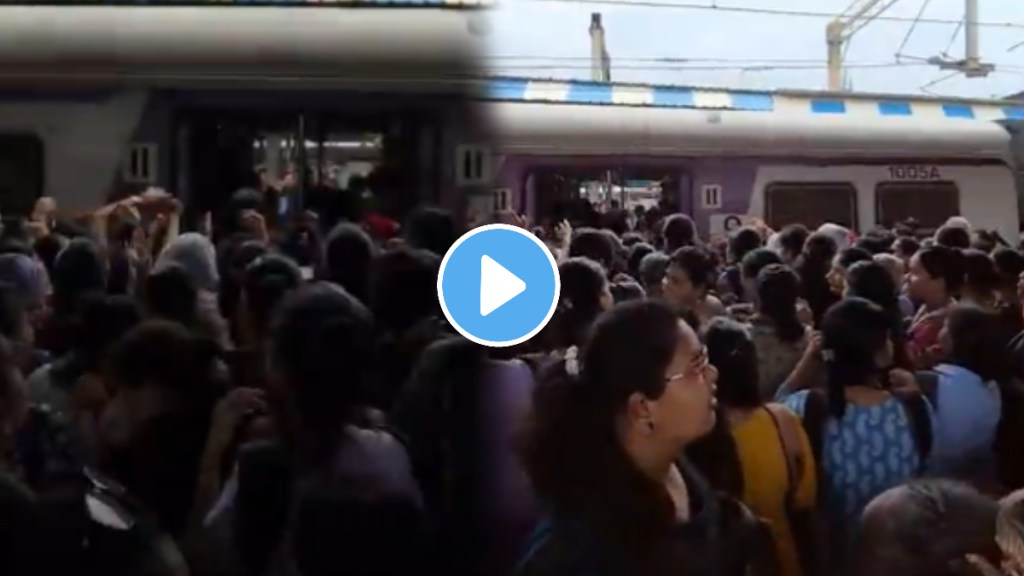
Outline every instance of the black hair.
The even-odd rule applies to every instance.
[[[725,411],[730,408],[751,409],[758,408],[762,403],[759,387],[759,375],[757,351],[749,330],[745,325],[726,317],[717,317],[708,322],[704,336],[709,363],[718,370],[716,397],[719,402],[717,409],[719,413],[714,426],[709,434],[686,448],[686,456],[705,476],[714,488],[736,498],[741,498],[744,492],[744,478],[735,443]]]
[[[75,361],[67,364],[55,365],[54,369],[69,375],[85,371],[100,370],[111,348],[126,334],[141,322],[142,316],[135,299],[122,295],[107,295],[101,292],[94,292],[82,298],[77,316],[71,328],[72,345]]]
[[[971,247],[971,238],[969,232],[963,228],[958,226],[941,226],[935,234],[935,242],[939,245],[951,248],[964,250]]]
[[[336,283],[364,302],[368,301],[369,282],[375,251],[375,246],[367,233],[355,224],[343,222],[338,224],[328,235],[325,244],[325,253],[324,258],[325,268],[322,279]]]
[[[1000,247],[993,251],[992,255],[992,259],[998,273],[1001,277],[1001,283],[1008,288],[1015,286],[1019,276],[1024,272],[1024,255],[1014,249],[1006,247]]]
[[[0,282],[0,335],[13,343],[21,342],[25,336],[25,328],[28,322],[28,309],[15,286],[4,282]]]
[[[736,231],[729,240],[729,256],[732,261],[738,263],[743,261],[746,255],[763,247],[764,242],[762,236],[756,229],[749,227],[743,227]]]
[[[178,323],[163,321],[147,321],[128,332],[112,349],[106,363],[105,380],[118,390],[140,389],[155,386],[165,391],[159,413],[147,418],[126,445],[105,445],[101,467],[109,472],[154,512],[161,526],[172,536],[180,536],[185,529],[195,490],[194,479],[198,473],[215,402],[223,388],[216,385],[215,373],[221,350],[212,341],[199,337]]]
[[[639,278],[646,289],[650,290],[651,288],[661,284],[663,282],[667,268],[670,262],[669,256],[661,252],[655,252],[645,256],[640,262],[639,271]]]
[[[661,230],[661,235],[664,240],[664,252],[671,253],[680,248],[697,244],[697,239],[696,226],[693,220],[688,216],[684,214],[672,214],[664,219]]]
[[[822,351],[825,358],[827,393],[830,415],[837,419],[843,418],[846,408],[845,388],[866,385],[880,373],[881,367],[877,366],[877,355],[884,347],[889,338],[892,326],[890,317],[881,307],[865,299],[853,297],[841,300],[826,312],[821,327],[823,340]]]
[[[629,249],[629,253],[627,261],[627,271],[629,275],[635,279],[641,279],[641,263],[647,255],[654,253],[656,251],[653,246],[644,242],[638,242],[631,245]]]
[[[899,288],[888,269],[883,265],[874,261],[862,261],[854,264],[846,271],[845,282],[850,296],[863,298],[881,307],[890,318],[891,326],[890,334],[894,350],[894,365],[903,368],[910,368],[911,364],[906,345],[906,337],[904,331],[903,315],[899,301]]]
[[[593,323],[602,311],[600,300],[603,288],[608,284],[605,270],[597,263],[586,258],[576,257],[563,262],[559,267],[559,274],[561,281],[560,301],[552,322],[552,340],[550,344],[555,350],[582,344]]]
[[[612,239],[602,231],[594,229],[585,228],[579,230],[574,234],[569,247],[569,257],[584,257],[599,263],[607,272],[614,266],[616,258],[616,246]]]
[[[38,239],[34,242],[34,251],[42,262],[49,276],[53,276],[55,262],[59,253],[63,249],[64,245],[59,237],[51,234]]]
[[[862,248],[854,246],[840,250],[835,259],[835,264],[844,271],[856,263],[861,262],[873,261],[873,256],[871,252]]]
[[[993,260],[988,254],[977,249],[962,250],[962,260],[964,271],[964,288],[969,289],[979,294],[994,295],[995,291],[1000,287],[1001,279]]]
[[[762,269],[772,264],[783,264],[782,258],[775,252],[766,248],[758,248],[747,253],[743,258],[740,264],[741,273],[743,278],[753,280],[757,278]]]
[[[952,350],[947,361],[972,371],[985,381],[1007,382],[1012,375],[1012,366],[1006,352],[1010,337],[1004,329],[998,314],[976,306],[967,304],[958,304],[951,309],[946,319],[946,325],[952,345]]]
[[[162,270],[152,273],[146,278],[144,288],[144,300],[146,309],[149,314],[157,318],[177,322],[189,328],[197,328],[199,324],[199,316],[198,291],[186,269],[178,264],[168,264]]]
[[[631,248],[639,244],[646,243],[645,237],[641,234],[637,232],[626,232],[621,235],[621,241],[624,247]]]
[[[532,415],[526,431],[523,457],[524,467],[540,500],[545,502],[557,513],[591,520],[591,525],[616,537],[613,542],[642,544],[672,526],[674,505],[662,486],[646,478],[630,461],[616,435],[615,421],[631,395],[637,393],[653,399],[661,397],[666,387],[664,373],[674,356],[681,336],[678,316],[669,305],[655,300],[623,302],[600,317],[580,354],[578,375],[569,375],[564,362],[556,362],[542,369],[534,394]]]
[[[715,268],[711,254],[704,247],[687,246],[674,251],[670,258],[670,265],[678,268],[686,273],[692,285],[699,290],[711,290],[714,286],[715,280],[714,276]]]
[[[711,320],[705,328],[704,341],[707,348],[709,363],[718,370],[716,399],[726,407],[745,408],[756,408],[762,404],[759,386],[758,357],[752,336],[747,326],[727,317],[719,317]]]
[[[914,238],[910,236],[900,236],[895,239],[893,246],[895,250],[900,253],[909,257],[916,253],[921,248],[921,244]]]
[[[877,496],[865,509],[860,521],[859,538],[855,555],[857,566],[854,573],[878,576],[967,576],[975,573],[966,560],[968,553],[987,557],[998,552],[995,543],[998,503],[965,483],[942,479],[915,480],[888,490]]]
[[[874,233],[865,235],[857,239],[854,243],[853,247],[863,250],[872,255],[885,253],[890,250],[893,239],[880,233]]]
[[[224,240],[217,246],[219,283],[218,292],[218,307],[222,315],[230,320],[231,324],[232,335],[237,338],[239,334],[236,322],[241,290],[241,279],[245,269],[253,260],[267,253],[269,249],[264,242],[249,234],[237,234]]]
[[[798,276],[787,266],[780,264],[771,264],[761,270],[757,278],[758,308],[759,314],[771,320],[777,335],[782,342],[791,343],[798,342],[804,337],[806,330],[797,313],[797,305],[800,294],[800,282]]]
[[[627,272],[627,261],[629,253],[627,249],[622,242],[620,237],[612,230],[606,228],[598,230],[609,239],[613,249],[613,258],[610,264],[607,268],[607,272],[610,278],[622,272]]]
[[[52,297],[52,307],[55,315],[73,314],[80,297],[91,292],[102,292],[106,290],[107,281],[104,257],[98,245],[87,238],[77,238],[70,241],[57,257],[51,279],[53,292]]]
[[[485,413],[481,410],[494,396],[495,387],[481,385],[494,383],[486,380],[489,375],[488,349],[461,337],[448,337],[433,342],[419,355],[415,366],[390,414],[390,419],[407,440],[409,452],[417,467],[416,476],[426,502],[437,503],[455,516],[460,534],[455,537],[464,542],[466,532],[474,531],[481,516],[474,513],[478,508],[477,498],[487,481],[486,471],[493,458],[494,443],[481,433],[480,424]],[[461,552],[466,559],[472,558],[478,551],[472,549]]]
[[[809,230],[804,226],[800,224],[791,224],[784,227],[779,233],[778,242],[784,253],[791,255],[796,256],[802,253],[806,242],[810,235]]]
[[[400,246],[385,252],[378,257],[374,265],[370,285],[370,306],[381,330],[400,332],[427,318],[440,316],[441,312],[437,296],[437,277],[441,261],[440,257],[429,251]]]
[[[196,335],[179,323],[162,320],[147,320],[128,330],[111,348],[106,363],[106,372],[111,381],[124,388],[136,388],[149,385],[156,385],[181,394],[184,399],[207,398],[216,396],[216,391],[210,387],[215,362],[222,353],[214,342]]]
[[[415,210],[408,218],[403,228],[406,241],[413,247],[430,251],[439,257],[443,257],[459,237],[459,233],[452,215],[448,212],[439,208],[426,207]]]
[[[273,312],[287,294],[301,285],[303,281],[302,273],[297,264],[284,255],[267,254],[258,258],[246,268],[242,284],[243,298],[252,327],[259,337],[265,335]]]
[[[838,300],[838,296],[834,294],[829,285],[827,277],[837,250],[835,241],[826,234],[818,233],[812,233],[805,244],[803,253],[797,258],[794,268],[800,278],[801,286],[801,295],[811,309],[814,317],[815,325],[819,325],[826,310]]]
[[[918,260],[926,272],[934,279],[940,279],[944,281],[946,290],[950,295],[957,295],[963,284],[965,275],[963,258],[961,250],[938,244],[922,249],[917,253]]]
[[[274,316],[271,326],[271,357],[273,365],[284,380],[288,399],[291,431],[300,458],[307,463],[323,462],[331,457],[342,429],[353,418],[353,411],[369,397],[368,386],[375,361],[376,334],[373,315],[362,303],[339,287],[329,283],[315,282],[302,286],[285,297]]]

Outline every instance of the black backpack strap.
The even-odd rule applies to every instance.
[[[933,440],[933,433],[929,406],[924,394],[916,392],[893,392],[894,397],[900,401],[906,414],[919,458],[918,475],[923,474],[932,450]]]
[[[922,394],[926,397],[933,407],[937,406],[938,400],[938,386],[940,377],[939,373],[933,370],[923,370],[915,372],[915,381]]]
[[[822,458],[825,427],[828,417],[828,404],[825,392],[819,389],[812,389],[807,392],[802,420],[811,448],[812,454],[820,470],[822,466]]]
[[[787,467],[787,481],[786,504],[788,510],[792,510],[796,495],[803,480],[804,458],[801,447],[798,429],[799,425],[794,417],[785,406],[773,403],[764,404],[764,409],[771,417],[776,428]]]

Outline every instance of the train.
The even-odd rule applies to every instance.
[[[1020,167],[1024,161],[1023,105],[1012,101],[909,97],[884,95],[791,91],[758,92],[672,86],[603,84],[593,82],[497,78],[488,87],[489,114],[498,144],[493,158],[495,189],[520,211],[540,217],[571,197],[609,195],[611,199],[627,205],[637,182],[649,183],[682,212],[688,213],[706,234],[720,234],[748,219],[760,219],[775,227],[797,222],[812,226],[831,221],[861,231],[894,224],[913,216],[925,229],[937,227],[954,215],[964,216],[978,227],[999,231],[1005,238],[1017,238],[1021,220]]]
[[[376,162],[390,165],[398,209],[406,209],[422,201],[448,203],[453,190],[475,182],[455,182],[457,147],[475,141],[470,79],[482,76],[473,53],[481,50],[480,16],[483,0],[301,0],[248,0],[205,2],[150,1],[78,0],[72,5],[0,5],[0,212],[26,213],[38,195],[52,196],[71,215],[84,214],[113,196],[152,186],[162,187],[200,209],[213,209],[236,187],[254,184],[254,169],[287,172],[295,163],[315,163],[323,156],[336,164]]]
[[[664,203],[692,216],[704,234],[720,234],[750,218],[771,224],[836,222],[861,231],[913,217],[927,228],[957,214],[1012,239],[1020,231],[1024,152],[1024,107],[1019,102],[820,92],[731,90],[716,88],[605,83],[487,76],[475,58],[485,40],[484,0],[437,0],[432,3],[366,0],[286,7],[240,6],[228,2],[164,7],[152,0],[145,6],[0,6],[0,213],[27,213],[37,196],[53,196],[68,212],[87,211],[124,190],[156,185],[203,209],[212,209],[237,187],[250,183],[254,172],[316,167],[311,175],[366,173],[368,166],[390,165],[392,178],[377,180],[395,213],[432,202],[466,215],[469,210],[512,209],[541,224],[561,205],[577,198],[641,208]]]

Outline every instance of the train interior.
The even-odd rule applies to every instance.
[[[175,119],[175,165],[171,171],[171,186],[179,196],[187,199],[192,213],[215,212],[224,205],[231,193],[241,187],[273,188],[282,191],[278,214],[282,215],[306,207],[316,209],[318,196],[334,190],[358,189],[367,207],[400,218],[420,202],[419,193],[437,196],[441,186],[440,166],[423,159],[441,153],[437,150],[440,140],[437,123],[425,115],[407,114],[353,115],[330,111],[310,112],[300,110],[246,111],[207,108],[183,110]]]
[[[548,223],[568,219],[577,225],[584,224],[589,214],[606,212],[611,209],[622,208],[635,213],[658,207],[668,210],[687,210],[688,206],[680,206],[681,199],[688,198],[689,180],[675,168],[668,166],[663,168],[641,167],[614,167],[584,168],[567,166],[537,168],[529,172],[522,194],[530,192],[535,199],[534,212],[539,222]]]

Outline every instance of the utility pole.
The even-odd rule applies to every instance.
[[[853,0],[846,10],[826,26],[826,38],[828,54],[828,89],[832,91],[842,91],[844,87],[842,66],[848,44],[853,35],[893,5],[900,0]]]
[[[605,34],[602,24],[601,13],[592,13],[590,26],[589,30],[591,43],[591,79],[596,82],[611,82],[610,65],[610,57],[606,49]]]
[[[937,66],[941,69],[962,73],[966,78],[979,78],[986,77],[995,70],[995,65],[982,62],[980,57],[978,29],[978,0],[966,0],[964,21],[965,49],[964,59],[958,60],[951,60],[938,56],[927,59],[929,63]]]

